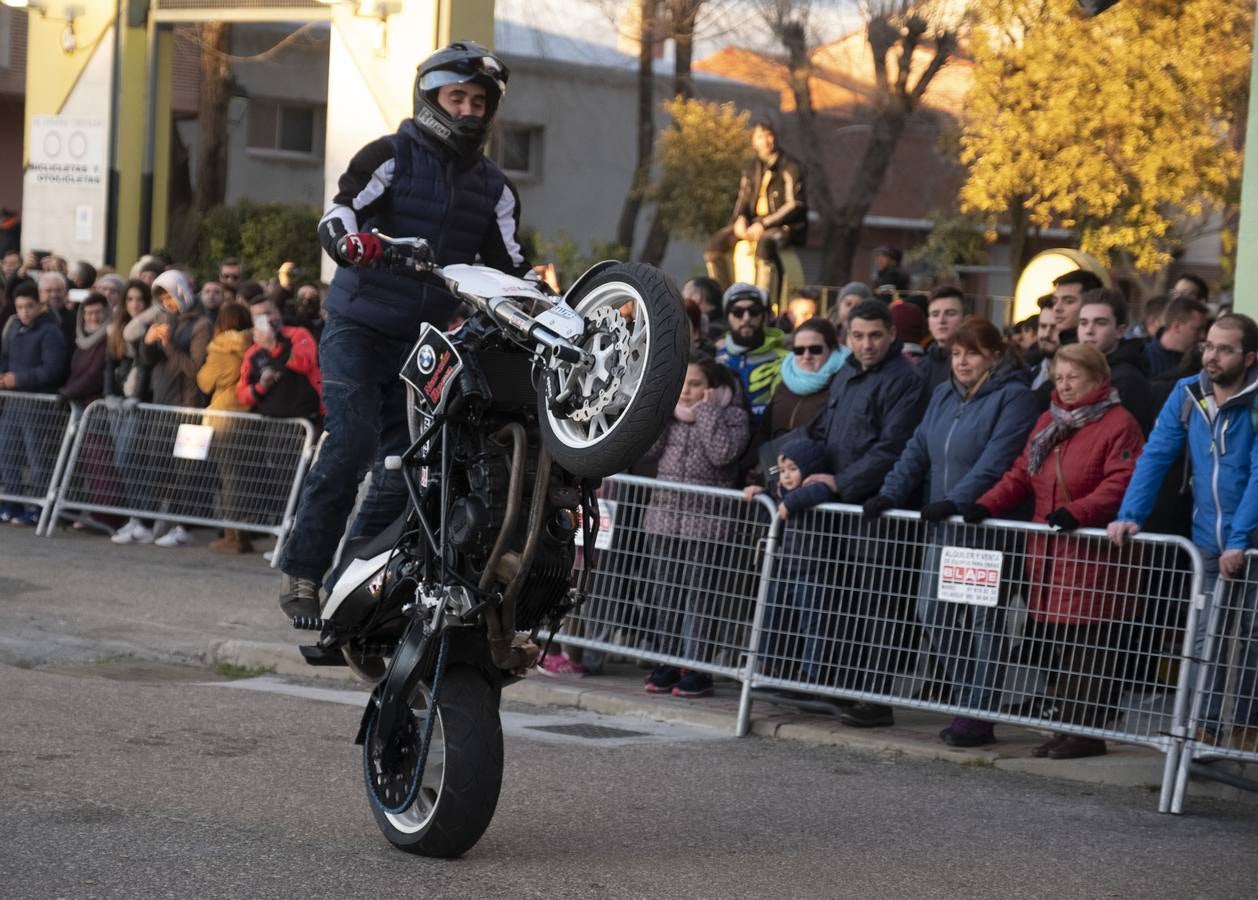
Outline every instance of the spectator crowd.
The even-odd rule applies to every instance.
[[[154,478],[204,478],[154,457],[168,457],[176,434],[153,435],[163,427],[139,415],[140,404],[252,413],[273,418],[302,418],[319,427],[323,410],[317,344],[322,325],[321,284],[299,281],[301,273],[289,262],[266,280],[245,280],[241,259],[221,259],[216,275],[199,283],[191,270],[156,252],[143,257],[125,276],[81,262],[71,265],[55,254],[9,250],[0,261],[0,390],[60,396],[81,409],[100,399],[110,412],[108,434],[87,433],[83,452],[94,496],[134,509],[152,509],[153,493],[171,487],[153,483]],[[28,495],[32,486],[45,486],[61,435],[48,427],[47,419],[18,404],[0,404],[0,493]],[[111,531],[115,544],[137,543],[173,547],[189,543],[185,526],[135,518],[123,521],[104,514],[85,517],[74,525]],[[218,460],[220,514],[239,508],[248,474],[227,460]],[[0,505],[0,523],[29,527],[39,523],[40,508],[11,502]],[[209,546],[216,551],[252,552],[248,536],[230,528]],[[226,417],[206,417],[220,443],[234,423]]]
[[[1258,324],[1225,308],[1212,318],[1205,284],[1193,275],[1177,280],[1169,296],[1152,298],[1134,319],[1125,298],[1087,270],[1059,276],[1034,317],[1005,330],[971,312],[966,294],[942,285],[919,300],[857,282],[843,287],[829,316],[789,314],[776,318],[764,288],[699,277],[683,285],[693,347],[685,388],[666,433],[636,472],[673,482],[742,489],[749,498],[768,491],[784,523],[781,567],[773,583],[760,651],[767,673],[793,681],[886,695],[902,665],[886,658],[915,653],[919,634],[932,659],[938,694],[975,711],[996,710],[1009,653],[1005,603],[991,608],[942,601],[936,594],[942,546],[965,541],[961,530],[991,518],[1029,519],[1067,537],[1029,536],[1018,575],[1027,614],[1019,645],[1055,673],[1039,707],[1064,724],[1100,728],[1114,720],[1147,636],[1144,590],[1127,567],[1107,564],[1107,556],[1140,530],[1183,535],[1205,560],[1208,593],[1217,579],[1241,576],[1258,524],[1258,466],[1253,463],[1258,417]],[[700,663],[712,661],[712,624],[729,615],[730,598],[715,596],[708,581],[731,531],[714,516],[687,511],[686,494],[655,490],[643,522],[651,541],[646,578],[661,637],[652,649]],[[1243,703],[1225,723],[1220,707],[1228,667],[1215,662],[1209,677],[1216,687],[1200,739],[1258,751],[1258,717]],[[918,511],[929,536],[920,560],[882,559],[870,547],[882,516],[894,509]],[[647,677],[646,692],[700,698],[714,693],[713,678],[703,673],[660,664]],[[857,505],[860,523],[818,552],[812,508],[827,501]],[[1258,654],[1252,595],[1235,602],[1243,621],[1240,697],[1253,697]],[[838,720],[855,728],[893,725],[894,709],[877,703],[828,700]],[[1035,755],[1069,759],[1106,753],[1104,741],[1061,732],[1034,750]],[[981,746],[997,740],[991,722],[960,715],[939,736],[951,746]],[[852,572],[917,567],[915,610],[897,609],[896,571],[851,590]],[[1069,536],[1080,527],[1109,529],[1110,552]],[[581,673],[581,664],[564,658],[557,670]],[[817,702],[818,697],[785,690],[783,698]]]

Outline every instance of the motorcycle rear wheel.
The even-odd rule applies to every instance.
[[[482,672],[470,666],[452,665],[444,673],[425,771],[413,804],[399,813],[387,812],[372,785],[380,770],[372,751],[376,717],[369,721],[363,747],[364,779],[375,822],[388,841],[402,851],[428,857],[451,858],[464,854],[477,843],[489,825],[497,805],[503,774],[503,741],[499,710],[499,695]],[[431,707],[430,686],[421,682],[410,704],[416,720],[416,749]]]
[[[586,419],[557,415],[550,408],[546,391],[539,391],[539,427],[545,445],[560,466],[578,477],[601,478],[626,470],[654,444],[664,426],[670,421],[684,381],[689,351],[688,325],[680,295],[671,280],[659,270],[639,262],[611,265],[566,299],[588,322],[606,321],[619,335],[606,332],[589,336],[584,347],[613,368],[623,368],[622,374],[587,373],[588,390],[605,392],[605,398],[581,396],[584,405],[602,410]],[[561,380],[582,380],[571,369],[561,370]]]

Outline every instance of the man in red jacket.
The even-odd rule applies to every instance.
[[[306,418],[317,423],[321,421],[323,414],[321,374],[318,363],[317,346],[310,332],[304,328],[284,325],[279,309],[270,298],[261,298],[249,306],[254,319],[254,342],[245,355],[236,391],[238,400],[262,415],[279,418]]]

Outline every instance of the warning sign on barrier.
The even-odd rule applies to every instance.
[[[598,532],[595,539],[595,549],[600,550],[606,550],[610,548],[613,534],[617,502],[600,498],[599,503],[600,522]],[[576,546],[580,547],[584,545],[583,527],[579,526],[576,532]]]
[[[1003,557],[1002,552],[947,546],[942,548],[937,589],[937,596],[940,600],[993,607],[998,604]]]
[[[177,458],[201,461],[207,460],[214,429],[210,426],[190,424],[179,424],[172,455]]]

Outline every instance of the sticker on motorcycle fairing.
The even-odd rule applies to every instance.
[[[401,371],[401,378],[415,390],[417,411],[423,416],[434,416],[443,411],[456,376],[461,371],[463,362],[443,331],[425,322],[413,351],[407,359]]]

